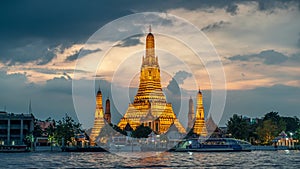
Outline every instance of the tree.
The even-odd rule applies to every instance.
[[[263,121],[262,125],[260,125],[257,129],[257,133],[259,138],[263,145],[264,144],[270,144],[273,139],[274,139],[277,134],[278,136],[278,129],[277,125],[274,124],[271,119],[270,119]]]
[[[37,137],[41,137],[43,133],[43,131],[39,124],[37,123],[41,120],[35,119],[34,120],[34,129],[32,133],[32,135],[36,138]]]
[[[136,138],[147,138],[148,136],[152,131],[153,130],[149,127],[148,126],[144,126],[143,124],[139,126],[132,132],[132,136]]]
[[[250,126],[249,122],[245,119],[244,119],[236,114],[234,114],[233,117],[231,117],[226,125],[227,125],[227,132],[233,136],[235,138],[241,139],[248,140],[250,131]]]
[[[296,117],[281,117],[281,119],[285,122],[286,126],[286,131],[289,132],[293,132],[298,131],[296,130],[300,128],[300,123],[299,119],[295,116]]]
[[[278,122],[280,119],[280,115],[279,117],[278,112],[272,112],[274,111],[270,112],[266,114],[265,115],[263,119],[263,121],[270,120],[274,122]]]
[[[55,132],[54,133],[54,139],[60,144],[62,144],[62,138],[64,138],[64,144],[66,144],[69,140],[69,142],[73,141],[70,139],[75,136],[75,134],[81,133],[84,131],[82,130],[81,129],[81,124],[76,122],[75,122],[67,113],[63,119],[56,122]]]
[[[293,138],[297,139],[298,140],[300,140],[300,128],[298,128],[295,132],[293,136]],[[298,142],[298,144],[300,144],[299,141]]]

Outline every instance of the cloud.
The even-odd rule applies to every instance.
[[[1,60],[2,63],[5,63],[11,66],[19,63],[20,64],[26,63],[35,61],[34,62],[38,65],[44,65],[51,61],[56,55],[56,54],[59,50],[59,46],[50,46],[49,48],[49,44],[46,42],[41,40],[39,41],[35,41],[13,49],[12,48],[7,50],[6,52],[2,50],[0,53],[2,55]]]
[[[213,31],[221,28],[229,24],[230,24],[230,22],[222,21],[218,21],[220,22],[216,22],[212,24],[206,26],[202,28],[201,27],[201,31]]]
[[[95,53],[101,51],[101,49],[99,48],[93,50],[85,49],[81,48],[78,52],[74,54],[67,57],[66,60],[67,61],[73,61],[84,57],[88,55],[88,54]]]
[[[241,55],[237,55],[229,58],[229,60],[236,61],[253,61],[256,59],[257,59],[261,60],[264,64],[269,65],[277,65],[283,63],[287,61],[289,57],[279,52],[272,50],[266,50],[259,53],[259,54]]]
[[[209,0],[201,1],[189,1],[179,0],[175,3],[171,1],[153,1],[141,2],[136,0],[132,1],[121,1],[117,3],[106,0],[102,1],[92,0],[87,3],[81,0],[74,3],[70,0],[61,2],[56,0],[50,1],[41,1],[35,0],[27,2],[4,1],[0,7],[0,44],[1,70],[0,75],[1,81],[0,86],[2,90],[0,98],[2,105],[6,105],[8,110],[18,112],[27,111],[29,97],[33,102],[33,109],[38,117],[58,117],[66,112],[74,112],[71,94],[71,80],[74,63],[82,46],[73,44],[82,44],[96,31],[107,23],[123,16],[137,12],[154,11],[171,13],[188,20],[198,27],[203,29],[218,51],[221,56],[235,56],[228,60],[238,61],[228,66],[234,66],[240,61],[259,61],[265,64],[259,68],[255,67],[246,67],[243,73],[236,71],[241,79],[234,79],[233,83],[241,86],[239,82],[249,85],[258,82],[257,86],[267,86],[281,82],[294,81],[297,85],[298,76],[292,74],[296,74],[298,69],[294,66],[268,70],[269,66],[283,65],[291,62],[300,63],[299,54],[291,54],[297,52],[295,48],[296,41],[300,47],[300,36],[295,36],[299,31],[299,14],[300,4],[298,0],[292,1],[244,1],[240,0],[230,1],[213,1]],[[277,105],[282,111],[292,112],[299,109],[297,101],[294,105],[294,99],[290,102],[289,94],[295,98],[288,86],[272,86],[274,87],[258,88],[254,90],[238,90],[229,92],[230,99],[227,108],[227,112],[240,112],[246,110],[257,113],[271,110],[273,105]],[[175,94],[181,91],[180,86],[188,75],[183,74],[177,79],[175,74],[168,87]],[[121,42],[120,46],[127,47],[137,45],[141,43],[138,38],[130,38]],[[282,91],[281,97],[273,97],[272,90]],[[42,83],[31,83],[30,77],[41,79]],[[97,52],[90,49],[82,53],[87,55],[91,52]],[[170,20],[161,24],[171,25]],[[233,72],[228,72],[229,80]],[[285,54],[278,52],[286,50]],[[298,87],[292,89],[299,91]],[[171,29],[176,29],[175,24]],[[282,79],[275,77],[280,75]],[[269,97],[259,96],[263,94]],[[93,111],[90,116],[92,119]]]
[[[126,47],[135,46],[141,44],[143,44],[140,39],[142,37],[144,37],[144,35],[140,35],[142,34],[138,35],[135,35],[130,37],[123,40],[119,43],[116,45],[114,46],[119,47]]]
[[[167,87],[168,91],[169,91],[174,94],[176,94],[180,93],[179,85],[183,84],[185,79],[187,79],[187,78],[192,76],[192,74],[188,72],[184,71],[178,71],[173,77],[169,83]]]
[[[229,4],[226,9],[226,12],[230,13],[232,15],[236,15],[238,11],[238,5],[234,4]]]

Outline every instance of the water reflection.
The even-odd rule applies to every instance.
[[[225,168],[230,167],[249,168],[253,168],[257,167],[262,168],[278,167],[283,168],[298,168],[300,161],[300,151],[289,151],[289,153],[282,151],[254,151],[252,152],[220,153],[168,153],[170,152],[159,153],[155,152],[125,153],[120,156],[115,154],[98,152],[84,153],[50,152],[36,153],[8,153],[10,154],[0,153],[0,168],[57,168],[106,168],[110,167],[129,168],[169,168],[182,167],[189,168],[210,167]]]

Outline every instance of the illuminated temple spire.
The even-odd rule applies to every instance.
[[[189,101],[189,105],[188,120],[188,129],[191,129],[193,127],[194,123],[195,114],[194,109],[194,105],[192,97],[190,97]]]
[[[95,114],[94,125],[92,129],[90,137],[90,141],[91,145],[95,145],[96,138],[98,137],[100,132],[102,128],[105,124],[103,111],[102,100],[102,94],[100,88],[99,89],[96,96],[96,105]]]
[[[197,99],[196,116],[195,121],[193,129],[194,133],[195,133],[202,136],[206,136],[207,134],[207,132],[204,118],[204,114],[203,99],[202,93],[199,88],[199,90],[197,94]]]
[[[106,121],[106,122],[110,124],[111,122],[111,117],[110,106],[110,102],[109,98],[107,98],[106,103],[105,112],[104,117]]]
[[[124,129],[128,122],[133,129],[140,125],[144,123],[144,126],[148,126],[155,132],[159,134],[167,132],[170,126],[173,124],[177,127],[180,133],[184,133],[186,132],[173,111],[171,103],[167,103],[166,98],[162,90],[160,76],[160,70],[158,62],[158,58],[155,54],[155,43],[154,36],[151,32],[151,25],[149,28],[149,32],[146,38],[146,47],[145,56],[142,57],[142,64],[140,74],[140,81],[138,90],[133,102],[129,106],[124,116],[120,121],[118,125],[120,128]]]

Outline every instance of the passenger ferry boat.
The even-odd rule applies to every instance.
[[[6,153],[11,152],[29,152],[29,151],[26,146],[27,145],[0,145],[0,153],[2,152]]]
[[[251,151],[251,144],[248,142],[232,138],[208,138],[206,139],[202,138],[200,139],[189,139],[179,142],[174,148],[170,149],[170,151],[179,152],[230,152],[247,151]]]

